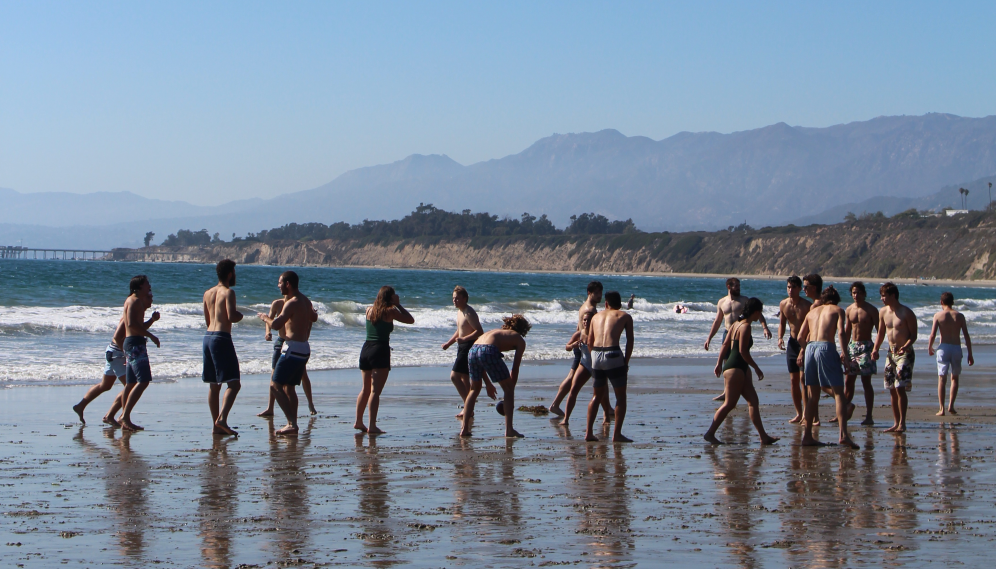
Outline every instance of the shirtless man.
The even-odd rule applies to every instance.
[[[917,338],[917,320],[912,310],[899,303],[899,289],[893,282],[887,282],[880,287],[880,297],[884,306],[879,312],[879,322],[877,338],[873,348],[872,359],[878,361],[880,347],[888,334],[889,347],[884,374],[884,386],[890,392],[894,417],[894,425],[884,431],[901,433],[906,431],[906,416],[908,405],[907,393],[912,387],[912,376],[915,357],[913,345]]]
[[[591,348],[594,383],[594,395],[588,407],[585,441],[599,441],[592,431],[599,407],[608,396],[608,382],[611,382],[616,396],[615,421],[613,442],[632,442],[632,440],[622,435],[621,431],[627,409],[626,388],[629,362],[633,351],[633,319],[629,314],[621,310],[621,297],[618,291],[610,291],[605,294],[605,311],[597,314],[592,318],[589,328],[588,344]],[[619,339],[625,330],[627,344],[624,355],[620,348]]]
[[[91,387],[80,402],[72,407],[81,421],[85,426],[84,411],[86,406],[100,395],[113,387],[115,380],[119,380],[122,384],[126,386],[126,370],[125,355],[121,347],[125,338],[125,319],[122,315],[117,325],[110,344],[106,347],[105,354],[106,365],[101,382]],[[124,390],[116,396],[110,409],[101,421],[115,427],[121,426],[114,417],[123,406],[123,398]],[[145,323],[146,327],[145,336],[151,339],[159,348],[160,340],[147,329],[160,318],[159,312],[154,312],[151,318]]]
[[[581,342],[575,349],[575,359],[581,366],[577,367],[569,383],[566,378],[561,385],[551,410],[556,415],[564,415],[560,425],[565,426],[569,425],[569,419],[576,404],[577,398],[581,390],[592,375],[590,350],[587,344],[587,336],[583,333]],[[603,285],[598,281],[593,281],[588,284],[586,300],[579,309],[577,331],[583,330],[583,321],[586,315],[590,320],[597,312],[597,305],[602,301]],[[614,413],[607,397],[603,402],[604,422],[608,423],[613,419]],[[564,397],[560,394],[566,392],[569,386],[569,391],[565,412],[561,412],[558,404]]]
[[[462,401],[466,401],[470,388],[468,357],[471,346],[484,333],[476,311],[468,305],[469,295],[465,288],[459,285],[454,288],[452,295],[452,302],[457,311],[456,331],[446,343],[442,344],[442,349],[446,350],[456,342],[458,347],[456,359],[451,371],[450,377],[460,396]],[[455,416],[461,419],[464,415],[464,410]]]
[[[257,316],[272,329],[283,330],[286,335],[282,353],[272,373],[271,387],[275,392],[277,402],[287,418],[288,424],[274,433],[278,435],[295,435],[300,431],[297,422],[298,399],[295,387],[301,383],[310,355],[310,346],[309,342],[312,325],[319,318],[309,299],[298,290],[299,278],[294,271],[286,271],[278,278],[278,287],[285,300],[279,315],[272,319],[268,314],[258,313]]]
[[[271,379],[277,363],[280,357],[285,340],[283,329],[278,330],[278,335],[275,342],[272,337],[272,330],[268,325],[264,325],[265,341],[273,341],[273,351],[271,359]],[[317,415],[317,410],[314,405],[312,391],[312,386],[306,369],[301,380],[302,389],[308,402],[310,415]],[[271,387],[268,391],[269,395],[267,408],[263,411],[257,414],[258,417],[272,417],[274,414],[274,406],[276,398],[276,390]],[[286,299],[282,297],[272,302],[268,316],[275,319],[280,313]]]
[[[235,262],[226,258],[216,264],[218,283],[203,294],[203,311],[207,328],[203,341],[203,382],[209,385],[209,407],[212,418],[213,434],[230,435],[239,435],[228,424],[227,420],[238,393],[241,388],[239,363],[231,335],[232,324],[242,321],[243,316],[237,309],[235,292],[230,288],[236,284]],[[220,391],[222,383],[228,383],[223,404],[219,410]]]
[[[805,446],[823,446],[814,438],[812,430],[822,388],[830,388],[836,401],[836,413],[840,428],[839,443],[851,448],[859,448],[849,437],[846,423],[854,408],[854,404],[848,404],[844,395],[844,381],[842,367],[848,360],[844,334],[846,317],[844,311],[838,306],[841,296],[831,284],[820,295],[821,304],[811,308],[799,331],[800,345],[806,351],[798,357],[798,363],[804,368],[807,399],[805,410],[805,431],[801,444]],[[834,344],[835,339],[839,339],[841,351],[839,354]]]
[[[821,304],[821,293],[823,289],[823,280],[820,274],[812,273],[803,277],[803,292],[811,301],[811,308],[815,308]],[[814,412],[813,425],[820,426],[820,420],[817,408]],[[828,388],[823,388],[822,392],[832,395],[832,391]],[[805,406],[805,400],[808,398],[804,398],[804,408]]]
[[[725,340],[730,328],[742,312],[749,297],[741,295],[741,284],[738,278],[732,277],[727,279],[726,284],[729,294],[717,301],[717,314],[703,348],[708,351],[712,339],[718,331],[721,325],[724,325],[722,340]],[[772,335],[763,316],[760,319],[765,339],[771,339]],[[725,397],[725,392],[712,399],[715,401],[722,401]]]
[[[796,414],[789,422],[793,424],[801,423],[804,414],[803,381],[802,371],[797,362],[801,349],[798,339],[799,330],[811,307],[811,303],[800,296],[802,289],[802,281],[798,276],[792,275],[787,280],[787,291],[788,297],[779,303],[778,349],[786,351],[786,361],[790,379],[791,394]],[[783,338],[787,324],[789,325],[790,336],[787,347]]]
[[[482,387],[482,380],[486,385],[487,393],[492,399],[496,399],[496,390],[492,382],[498,383],[503,388],[504,400],[501,404],[504,410],[506,438],[519,438],[524,436],[513,429],[514,393],[522,357],[526,346],[524,337],[532,327],[523,315],[518,314],[503,318],[503,327],[480,335],[471,348],[468,357],[468,364],[470,380],[470,388],[465,404],[460,437],[471,437],[475,404]],[[515,350],[511,374],[504,362],[502,352]]]
[[[851,284],[850,291],[854,303],[846,309],[845,335],[848,341],[849,362],[846,364],[845,393],[848,403],[851,403],[855,394],[856,376],[861,376],[866,407],[866,415],[861,425],[873,425],[874,392],[871,382],[871,376],[877,373],[877,362],[871,358],[873,347],[872,330],[878,328],[879,318],[878,309],[866,301],[866,288],[862,282],[858,281]]]
[[[126,359],[126,383],[122,396],[124,411],[120,424],[123,430],[138,431],[145,429],[131,421],[132,411],[151,381],[151,369],[147,351],[148,328],[160,317],[156,311],[148,321],[144,320],[145,312],[151,307],[153,299],[151,284],[144,274],[132,278],[129,285],[131,293],[124,303],[125,336],[122,346]],[[160,346],[158,340],[155,345]]]
[[[970,366],[974,365],[971,342],[964,315],[953,308],[954,296],[949,292],[942,292],[940,299],[942,309],[934,315],[928,345],[928,354],[933,356],[935,352],[933,346],[938,330],[941,334],[941,342],[936,351],[936,358],[938,369],[938,390],[939,410],[937,416],[945,416],[945,408],[944,404],[946,375],[951,374],[950,400],[947,412],[953,415],[957,414],[954,406],[958,390],[959,378],[961,372],[962,352],[960,338],[964,335],[968,356],[968,362]]]

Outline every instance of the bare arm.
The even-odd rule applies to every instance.
[[[762,314],[759,318],[759,320],[763,328],[763,332],[765,339],[771,339],[772,336],[767,324],[766,320]]]
[[[787,320],[784,309],[781,302],[779,308],[779,315],[778,338],[778,346],[779,350],[784,350],[785,348],[783,336],[784,336]]]
[[[237,310],[236,301],[236,296],[233,290],[228,289],[226,295],[226,306],[228,318],[230,323],[235,323],[240,322],[243,318],[243,314]]]
[[[887,326],[884,325],[882,312],[880,310],[879,315],[878,331],[873,348],[872,355],[872,360],[879,360],[879,350],[884,340]]]
[[[723,342],[717,359],[717,363],[714,370],[715,376],[719,377],[721,373],[724,360],[728,357],[732,344],[732,339],[733,333],[731,332],[726,335]]]
[[[442,350],[446,350],[455,343],[457,342],[459,335],[459,329],[457,329],[446,342],[442,344]]]
[[[209,330],[211,324],[210,311],[209,307],[208,296],[206,292],[203,299],[203,312],[206,325]]]
[[[265,337],[266,341],[272,341],[272,328],[268,322],[264,319]],[[271,305],[270,310],[268,315],[270,319],[275,318],[278,314],[277,305],[278,307],[278,301],[274,301]]]
[[[932,321],[932,324],[928,342],[928,355],[933,356],[934,354],[934,350],[933,345],[936,338],[936,334],[938,329],[938,321],[936,315],[935,315]]]
[[[160,314],[158,311],[154,311],[150,318],[146,322],[145,320],[144,326],[147,331],[154,323],[160,319]]]
[[[474,341],[484,334],[483,329],[476,311],[469,309],[466,317],[475,330],[470,335],[463,337],[459,337],[458,340],[465,343]]]
[[[850,331],[849,320],[843,310],[841,309],[838,320],[838,339],[841,349],[840,353],[842,363],[846,363],[849,359],[848,354],[848,346],[851,332]]]
[[[749,347],[752,342],[752,337],[751,328],[748,324],[747,326],[742,325],[737,329],[740,331],[739,351],[742,359],[750,366],[754,368],[758,376],[759,381],[763,379],[763,373],[752,357],[749,351]]]
[[[276,318],[272,318],[267,315],[260,313],[258,315],[265,323],[269,324],[270,328],[279,330],[283,328],[285,324],[289,321],[292,313],[293,305],[296,301],[296,299],[292,299],[284,302],[280,313]]]
[[[581,332],[577,330],[571,337],[568,343],[566,344],[565,349],[567,351],[572,351],[580,344],[581,340]]]
[[[974,365],[974,358],[972,352],[972,348],[971,341],[967,327],[967,322],[963,314],[959,314],[958,318],[961,325],[961,330],[964,336],[967,352],[967,357],[969,365],[972,366]]]
[[[625,361],[628,368],[630,361],[634,346],[633,319],[627,313],[625,323],[625,330],[627,346],[625,352]]]
[[[414,324],[415,322],[414,317],[399,303],[393,306],[391,311],[388,312],[392,319],[405,324]]]
[[[807,345],[809,342],[809,325],[808,323],[809,319],[808,314],[801,324],[797,339],[800,346],[799,354],[797,358],[797,364],[801,365],[804,360]]]
[[[911,349],[918,336],[918,323],[914,314],[913,311],[907,308],[907,314],[905,318],[906,323],[909,330],[909,338],[900,351],[900,353],[904,353],[907,349]]]
[[[717,306],[717,314],[715,319],[712,325],[708,336],[706,341],[704,345],[704,350],[708,351],[710,343],[722,324],[724,315],[721,308]]]
[[[853,325],[847,312],[847,310],[845,310],[843,315],[844,323],[843,331],[841,335],[842,345],[848,345],[853,334]]]
[[[526,347],[526,341],[520,336],[517,342],[515,350],[515,354],[513,362],[513,367],[511,373],[511,378],[514,384],[517,382],[519,370],[523,354]]]

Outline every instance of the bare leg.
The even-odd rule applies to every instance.
[[[885,429],[885,432],[894,432],[899,430],[902,418],[902,414],[900,410],[901,404],[897,389],[893,387],[889,389],[891,399],[892,409],[894,417],[894,424],[892,427]]]
[[[316,415],[317,411],[314,405],[312,393],[312,386],[306,369],[302,378],[302,387],[308,403],[309,411],[311,415]]]
[[[128,393],[125,397],[124,413],[121,422],[122,429],[134,431],[144,430],[144,427],[134,424],[131,420],[131,413],[137,403],[148,386],[150,382],[137,382],[139,383],[129,384],[125,388]]]
[[[262,417],[271,417],[274,415],[275,389],[272,382],[273,374],[273,370],[271,370],[271,384],[270,388],[268,392],[268,403],[267,408],[263,411],[257,414],[257,416]]]
[[[624,383],[618,387],[613,386],[616,397],[615,419],[616,423],[614,427],[613,442],[632,442],[632,440],[622,435],[622,427],[625,419],[627,408],[627,403],[626,384]],[[604,399],[608,399],[608,393]]]
[[[115,397],[110,408],[101,421],[114,427],[120,427],[120,423],[114,418],[117,414],[124,406],[127,394],[127,385],[124,377],[118,378],[124,388]]]
[[[363,421],[363,415],[366,409],[372,391],[373,379],[373,372],[370,370],[361,370],[362,384],[361,391],[358,396],[356,406],[356,419],[353,428],[362,432],[367,432],[367,428]]]
[[[713,444],[725,444],[716,438],[715,434],[727,416],[736,406],[740,398],[743,387],[744,379],[744,374],[742,370],[736,369],[729,369],[724,372],[724,379],[726,388],[723,403],[715,413],[711,426],[704,435],[705,440]]]
[[[588,405],[587,412],[585,440],[590,442],[594,442],[599,440],[595,435],[593,431],[593,427],[599,408],[602,404],[602,400],[608,396],[608,389],[607,385],[593,387],[594,391],[593,396]]]
[[[298,408],[298,400],[295,385],[281,385],[271,382],[271,386],[273,390],[277,403],[286,416],[288,423],[285,427],[274,432],[278,435],[284,435],[297,434],[299,430],[297,422]]]
[[[218,411],[218,394],[220,391],[220,383],[215,390],[215,385],[212,385],[212,395],[214,399],[212,406],[212,416],[214,420],[214,434],[238,435],[238,433],[228,425],[227,420],[236,398],[241,388],[241,382],[237,380],[228,383],[220,413]]]
[[[73,406],[73,411],[76,412],[81,422],[85,425],[84,412],[86,406],[100,395],[112,388],[117,378],[113,375],[104,375],[99,383],[90,388],[80,402]]]
[[[576,404],[577,398],[582,388],[591,376],[587,369],[579,367],[573,378],[571,390],[567,400],[565,415],[561,425],[568,425],[570,416]]]
[[[471,382],[469,391],[464,403],[464,413],[462,419],[462,428],[460,434],[461,437],[468,437],[472,436],[472,430],[474,411],[477,399],[483,386],[483,382]]]
[[[833,387],[833,392],[836,404],[836,416],[839,427],[839,444],[847,446],[853,449],[860,448],[852,440],[849,435],[847,428],[847,421],[853,411],[853,404],[846,399],[844,388],[838,387]]]
[[[505,438],[520,438],[524,436],[516,431],[513,426],[513,414],[515,409],[514,402],[514,394],[516,382],[512,377],[498,383],[502,387],[503,393],[505,416],[505,422],[506,426],[505,433]]]
[[[779,438],[769,436],[764,429],[759,408],[759,399],[751,378],[748,374],[744,383],[743,396],[748,404],[748,412],[751,420],[760,437],[762,445],[772,444],[778,441]]]
[[[938,386],[937,391],[938,395],[939,407],[939,411],[934,415],[939,416],[945,416],[945,390],[946,376],[939,375]]]
[[[873,425],[874,391],[871,382],[871,375],[866,376],[862,376],[862,380],[864,395],[866,406],[866,416],[861,425]]]
[[[952,375],[951,379],[950,396],[950,400],[948,408],[948,412],[953,415],[958,415],[954,407],[959,385],[959,375]]]
[[[790,380],[791,394],[796,413],[796,415],[788,421],[793,424],[800,423],[803,419],[804,409],[803,405],[802,372],[790,372]]]
[[[577,368],[575,368],[570,371],[565,379],[561,382],[556,395],[550,408],[550,412],[554,415],[562,417],[565,415],[564,411],[560,409],[560,404],[570,393],[574,376]]]
[[[819,399],[821,392],[818,386],[806,386],[806,391],[807,397],[805,409],[805,430],[803,438],[801,442],[801,446],[822,446],[824,445],[813,436],[812,428],[816,423],[816,415],[818,408]]]
[[[457,390],[461,400],[465,402],[470,389],[469,383],[469,375],[451,371],[450,377],[451,381]],[[461,419],[464,415],[464,411],[462,411],[455,416]]]
[[[369,402],[369,425],[367,432],[371,434],[380,434],[384,432],[376,426],[376,423],[379,406],[380,396],[388,378],[389,369],[385,368],[381,369],[376,369],[372,370],[372,391]]]
[[[612,408],[608,391],[606,391],[606,395],[602,400],[601,406],[603,410],[603,424],[608,424],[614,419],[615,415],[614,409]]]
[[[856,382],[857,375],[849,375],[845,377],[845,383],[843,389],[843,394],[848,405],[852,404],[853,398],[855,394]],[[830,423],[837,423],[839,420],[836,416],[831,419]],[[848,421],[850,418],[850,414],[846,414]]]
[[[896,389],[898,394],[900,405],[900,423],[899,428],[895,431],[901,433],[906,431],[906,419],[908,407],[908,398],[905,387],[900,387]]]

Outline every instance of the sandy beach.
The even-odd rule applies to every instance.
[[[480,406],[473,439],[458,438],[457,399],[442,367],[394,369],[382,402],[382,436],[355,435],[350,427],[359,378],[353,369],[313,373],[319,415],[304,420],[297,438],[275,437],[274,422],[254,417],[266,400],[266,377],[247,377],[230,421],[243,433],[238,439],[211,436],[205,388],[197,379],[152,384],[134,415],[148,430],[133,435],[104,427],[99,420],[111,401],[108,393],[91,405],[83,428],[69,409],[85,390],[78,386],[12,388],[1,391],[4,410],[2,509],[2,566],[245,567],[282,566],[358,566],[493,567],[571,565],[616,567],[673,563],[724,566],[918,566],[939,563],[985,564],[996,529],[991,510],[996,498],[994,381],[984,370],[996,363],[996,350],[977,351],[979,362],[964,375],[958,417],[934,418],[936,376],[926,356],[915,381],[908,432],[904,435],[882,433],[892,418],[876,376],[876,427],[852,426],[860,450],[800,448],[801,429],[788,423],[790,402],[781,358],[760,361],[770,378],[758,384],[766,427],[781,442],[761,448],[741,405],[719,431],[720,438],[736,444],[714,447],[701,440],[716,405],[709,400],[720,385],[702,360],[639,360],[632,365],[630,410],[625,432],[637,442],[629,445],[583,442],[584,407],[579,406],[570,430],[545,417],[519,412],[515,421],[526,439],[504,440],[501,421],[492,406]],[[517,403],[546,406],[566,368],[561,363],[525,366]],[[823,426],[820,438],[836,441],[836,429]],[[822,400],[822,416],[829,419],[830,401]]]

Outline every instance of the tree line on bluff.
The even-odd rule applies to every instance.
[[[354,240],[370,238],[406,238],[429,237],[466,238],[485,236],[544,235],[603,235],[640,233],[631,219],[611,221],[604,216],[592,213],[571,216],[571,223],[562,230],[555,227],[545,214],[538,217],[524,213],[517,219],[483,213],[473,213],[468,209],[458,213],[449,212],[435,207],[431,204],[420,204],[412,213],[399,220],[366,220],[357,224],[342,222],[327,225],[320,223],[288,224],[281,227],[249,234],[244,238],[233,235],[232,242],[260,242],[334,240]],[[218,233],[210,236],[206,229],[195,231],[182,229],[164,239],[161,246],[197,246],[223,243]],[[154,234],[150,232],[145,239],[146,246],[150,245]]]

